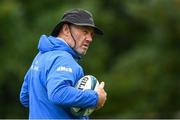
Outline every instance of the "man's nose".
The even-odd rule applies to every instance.
[[[90,34],[87,35],[87,40],[90,42],[92,42],[93,38],[94,37]]]

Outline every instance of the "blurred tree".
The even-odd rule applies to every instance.
[[[103,77],[101,77],[111,81],[106,82],[109,93],[110,92],[108,104],[104,110],[108,115],[114,115],[118,118],[174,118],[179,113],[180,107],[180,90],[179,73],[180,69],[179,54],[179,46],[178,48],[180,35],[179,28],[179,11],[180,5],[178,1],[167,1],[161,0],[157,1],[141,0],[143,1],[138,0],[134,1],[127,1],[125,2],[119,1],[119,4],[115,1],[107,3],[110,7],[111,3],[113,5],[121,4],[125,15],[119,17],[127,21],[125,35],[126,40],[131,43],[126,45],[132,49],[125,48],[125,54],[114,52],[115,61],[112,66],[110,71]],[[120,52],[122,48],[117,47],[114,49],[114,45],[116,46],[121,46],[121,40],[124,41],[124,39],[117,40],[118,36],[115,36],[117,41],[115,43],[114,41],[110,43],[113,49]],[[116,30],[112,31],[118,35],[116,32],[117,28],[117,22],[112,22],[111,28],[116,28]],[[117,10],[122,12],[122,9]],[[118,7],[114,7],[118,9]],[[124,30],[120,28],[122,31]],[[110,31],[109,34],[111,35]]]

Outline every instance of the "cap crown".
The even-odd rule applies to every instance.
[[[76,9],[73,10],[65,12],[61,20],[63,23],[63,21],[66,22],[64,21],[69,22],[76,24],[88,25],[92,25],[95,26],[92,16],[92,14],[86,10]]]

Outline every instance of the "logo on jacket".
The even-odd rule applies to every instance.
[[[39,71],[39,64],[38,66],[39,62],[37,61],[35,61],[31,66],[31,68],[30,69],[35,71]]]
[[[57,71],[63,71],[68,72],[72,72],[72,68],[63,66],[59,66],[57,69]]]

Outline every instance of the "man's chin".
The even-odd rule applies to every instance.
[[[78,52],[78,54],[83,55],[87,54],[86,53],[86,51],[81,51],[83,52]]]
[[[84,53],[81,53],[81,55],[86,55],[86,52],[82,52]]]

